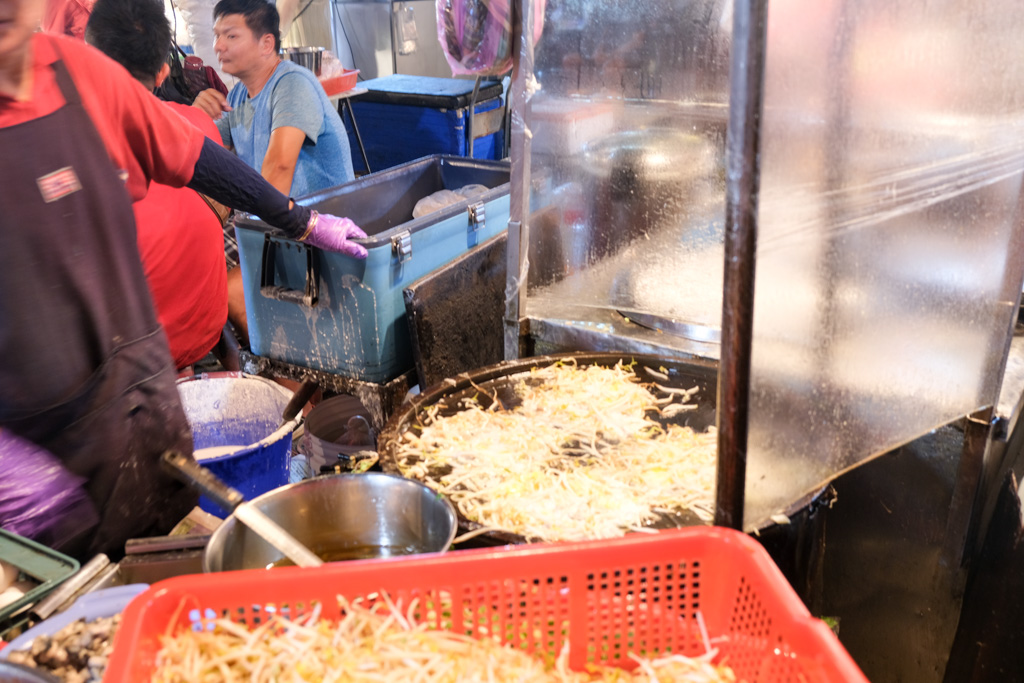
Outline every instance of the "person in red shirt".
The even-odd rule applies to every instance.
[[[166,332],[175,364],[179,369],[195,363],[213,349],[227,320],[226,266],[222,242],[222,223],[210,205],[194,190],[152,183],[145,198],[133,204],[138,233],[139,250],[160,323]],[[147,89],[155,90],[168,75],[167,46],[171,45],[171,28],[161,5],[153,0],[96,0],[86,28],[86,42],[121,64]],[[165,101],[166,106],[177,112],[211,139],[219,143],[219,132],[210,118],[197,108]]]
[[[67,35],[82,40],[84,36],[85,28],[95,0],[47,0],[46,7],[42,23],[42,29],[47,33]]]
[[[290,201],[248,167],[154,97],[122,67],[82,41],[35,32],[42,18],[44,0],[0,0],[0,233],[0,472],[23,493],[17,506],[0,507],[0,527],[26,535],[62,538],[59,549],[82,560],[101,552],[119,560],[128,538],[166,534],[195,504],[197,497],[161,471],[160,456],[169,449],[191,454],[191,435],[175,385],[176,373],[164,331],[158,323],[139,254],[131,202],[145,198],[151,180],[179,188],[186,185],[226,205],[255,214],[288,236],[307,245],[365,258],[367,250],[351,239],[366,236],[348,219],[324,215]],[[47,476],[43,485],[25,464],[47,457],[50,453],[69,476]],[[62,488],[79,485],[85,497],[68,496],[58,515],[49,505],[54,481]]]

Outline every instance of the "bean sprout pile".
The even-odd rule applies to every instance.
[[[718,435],[713,427],[703,434],[679,425],[663,426],[649,415],[673,416],[697,406],[688,402],[697,388],[685,391],[654,385],[666,397],[659,399],[627,366],[603,367],[559,363],[518,376],[514,390],[521,404],[506,410],[496,400],[485,408],[478,400],[466,399],[455,414],[442,415],[438,404],[425,411],[421,425],[404,433],[398,449],[398,467],[404,476],[420,480],[450,498],[465,518],[483,526],[472,534],[501,528],[530,539],[548,541],[611,538],[633,531],[650,531],[649,525],[662,514],[690,510],[706,524],[713,518]]]
[[[406,613],[384,596],[367,608],[360,600],[340,602],[344,616],[335,625],[319,619],[319,610],[293,622],[276,616],[251,630],[227,619],[216,620],[213,630],[185,630],[173,636],[164,636],[151,683],[271,683],[388,682],[392,683],[482,681],[494,682],[551,681],[562,682],[617,681],[621,682],[680,681],[687,683],[733,683],[736,679],[730,667],[711,663],[716,653],[706,641],[707,652],[696,659],[674,654],[653,660],[631,656],[638,666],[632,671],[605,666],[590,667],[586,673],[568,670],[565,649],[552,665],[546,665],[542,659],[489,638],[476,638],[448,631],[434,630],[413,618],[415,604]]]

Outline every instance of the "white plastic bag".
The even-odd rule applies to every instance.
[[[477,195],[487,192],[489,188],[481,184],[470,184],[455,190],[442,189],[419,200],[413,210],[413,218],[419,218]]]
[[[345,68],[339,59],[329,50],[325,50],[322,54],[321,61],[321,69],[318,78],[322,81],[330,79],[344,74]]]
[[[454,191],[443,189],[424,197],[417,202],[413,210],[413,218],[416,219],[442,209],[452,204],[462,201],[464,197]]]

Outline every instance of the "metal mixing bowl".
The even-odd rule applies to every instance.
[[[445,551],[455,536],[457,525],[455,512],[449,501],[423,484],[398,476],[375,472],[363,474],[320,477],[278,488],[256,498],[251,502],[325,561],[360,559]],[[289,563],[281,553],[230,515],[213,534],[204,552],[204,571],[211,572],[279,566]]]

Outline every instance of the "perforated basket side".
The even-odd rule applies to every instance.
[[[252,626],[278,612],[296,618],[320,603],[326,620],[338,619],[337,595],[353,598],[383,591],[407,609],[415,600],[415,619],[443,628],[480,637],[489,635],[552,662],[569,641],[569,665],[577,670],[591,663],[635,667],[629,653],[652,657],[670,653],[703,654],[702,626],[722,658],[748,683],[787,681],[866,681],[830,631],[808,613],[764,550],[748,536],[725,529],[693,528],[598,542],[534,545],[508,550],[471,550],[432,556],[337,563],[314,569],[287,568],[180,577],[161,582],[134,600],[125,612],[105,681],[146,681],[151,676],[161,634],[190,626],[192,620],[223,615]]]

